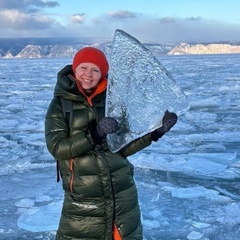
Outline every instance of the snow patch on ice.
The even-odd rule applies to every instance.
[[[23,199],[22,199],[15,203],[16,206],[22,208],[29,208],[33,206],[34,206],[35,201],[31,199],[25,198]]]
[[[143,220],[143,225],[146,227],[153,228],[151,229],[156,229],[160,227],[160,223],[157,221],[151,220],[153,221],[149,220]]]
[[[50,204],[40,207],[34,207],[24,212],[19,218],[17,223],[18,227],[29,231],[34,232],[48,231],[55,230],[58,228],[58,224],[60,217],[62,205],[62,201],[51,203]]]
[[[193,226],[199,229],[202,229],[207,228],[211,226],[212,225],[207,223],[201,222],[191,221],[193,222],[190,222]]]
[[[225,202],[232,201],[232,199],[231,198],[219,195],[219,192],[215,190],[211,190],[206,188],[202,186],[191,187],[187,188],[179,188],[168,186],[164,186],[166,187],[162,187],[163,190],[170,191],[172,195],[172,197],[181,198],[187,198],[189,199],[193,198],[204,197],[209,199],[213,201],[218,201]]]
[[[201,238],[205,235],[199,232],[193,231],[187,236],[187,239],[192,240],[198,240],[203,239]],[[204,239],[206,240],[206,238]]]
[[[159,154],[149,154],[142,152],[129,157],[129,160],[137,167],[149,169],[163,170],[166,171],[183,172],[195,175],[201,175],[210,176],[215,175],[215,176],[219,175],[223,178],[229,178],[233,177],[238,174],[228,169],[229,165],[235,162],[237,157],[237,152],[231,153],[192,153],[179,155]]]

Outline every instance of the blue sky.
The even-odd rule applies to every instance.
[[[122,29],[142,41],[165,42],[180,42],[178,41],[193,42],[240,41],[240,13],[239,15],[240,4],[240,0],[120,0],[60,0],[0,0],[0,37],[99,37],[112,39],[116,29]]]

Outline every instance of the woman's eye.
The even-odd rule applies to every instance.
[[[97,69],[92,70],[95,72],[99,72],[99,70]]]

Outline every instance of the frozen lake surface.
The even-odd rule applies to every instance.
[[[191,107],[188,112],[180,117],[177,125],[158,142],[153,144],[146,149],[129,158],[135,166],[135,177],[138,188],[144,231],[145,240],[240,240],[240,234],[240,95],[240,55],[198,55],[196,56],[160,56],[159,60],[173,76],[188,97]],[[55,86],[57,72],[66,64],[71,63],[71,59],[0,59],[0,107],[1,111],[0,120],[0,207],[1,211],[0,222],[0,240],[8,239],[29,240],[38,239],[53,240],[60,215],[63,194],[60,183],[56,183],[55,163],[45,147],[44,132],[44,117]]]

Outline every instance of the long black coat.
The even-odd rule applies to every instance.
[[[68,74],[72,74],[70,64],[59,72],[57,82],[54,93],[54,97],[50,104],[46,115],[45,126],[45,133],[47,148],[52,155],[59,163],[61,171],[63,188],[65,191],[65,195],[62,212],[56,239],[61,240],[66,240],[70,239],[79,240],[112,240],[113,222],[115,222],[121,236],[125,240],[142,240],[142,230],[138,200],[137,191],[133,177],[133,168],[126,157],[146,147],[151,144],[151,139],[149,134],[133,142],[117,153],[113,153],[109,150],[106,142],[100,145],[95,144],[88,130],[89,123],[100,120],[104,117],[106,90],[96,96],[92,100],[92,106],[90,106],[86,98],[78,89],[75,82],[70,78]],[[62,105],[60,96],[73,101],[73,121],[69,130],[68,124],[63,115]]]

